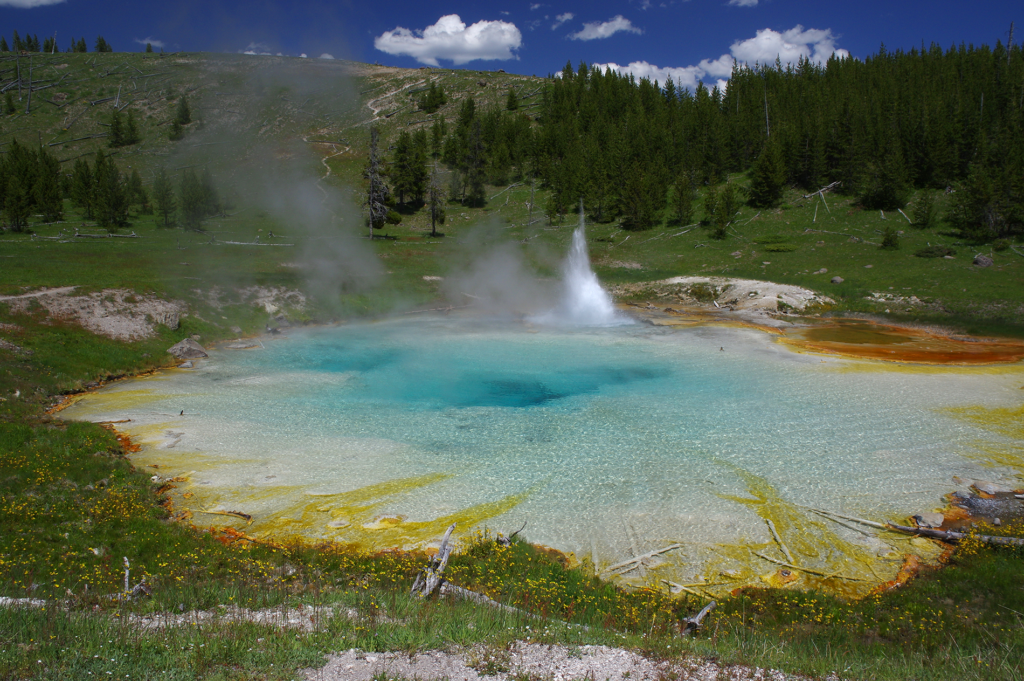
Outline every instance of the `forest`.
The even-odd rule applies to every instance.
[[[539,112],[518,112],[513,91],[504,110],[477,111],[471,99],[464,102],[454,126],[435,119],[429,141],[432,155],[454,173],[451,196],[461,201],[480,202],[482,181],[495,185],[530,176],[551,190],[546,213],[556,222],[582,199],[593,219],[604,222],[620,219],[625,229],[648,229],[666,218],[683,223],[693,219],[698,188],[705,188],[705,216],[730,216],[729,204],[742,200],[763,208],[778,204],[787,185],[811,192],[831,184],[869,209],[905,209],[914,189],[921,190],[914,221],[933,222],[931,192],[953,193],[945,220],[965,237],[979,242],[1020,236],[1024,230],[1024,117],[1024,60],[1020,47],[961,45],[944,51],[940,46],[891,52],[884,49],[866,60],[831,58],[825,65],[803,60],[794,65],[735,65],[727,89],[699,87],[692,91],[580,65],[575,71],[570,65],[546,82]],[[403,173],[414,139],[404,132],[392,164],[395,183],[410,186]],[[750,172],[749,186],[733,187],[729,174]],[[423,191],[402,191],[402,197],[419,198]],[[421,134],[418,148],[426,150],[428,139]]]

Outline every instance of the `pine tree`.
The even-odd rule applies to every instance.
[[[183,226],[187,229],[198,231],[202,231],[202,221],[205,216],[205,208],[204,204],[205,198],[203,186],[193,169],[189,168],[183,171],[180,181],[178,197]]]
[[[435,230],[438,224],[444,224],[446,217],[444,198],[444,192],[441,186],[439,177],[435,167],[430,177],[430,181],[427,193],[427,199],[431,220],[431,237],[443,236]]]
[[[124,126],[120,112],[115,108],[112,114],[108,135],[108,144],[112,149],[126,145]]]
[[[186,96],[182,95],[179,100],[176,110],[174,121],[182,126],[187,125],[192,121],[190,108]]]
[[[102,36],[98,36],[95,43],[95,51],[99,53],[113,52],[112,48]]]
[[[145,49],[146,54],[147,53],[152,53],[154,52],[152,44],[147,42]]]
[[[200,183],[202,194],[202,198],[201,203],[203,216],[206,217],[217,215],[221,212],[221,207],[218,193],[215,186],[212,176],[208,168],[204,168],[203,172],[200,178]]]
[[[128,203],[124,183],[124,178],[112,160],[105,156],[102,151],[98,151],[93,168],[93,177],[95,189],[94,200],[94,206],[95,216],[100,226],[112,231],[116,229],[127,222]]]
[[[426,94],[420,99],[418,104],[419,108],[429,114],[435,113],[439,109],[447,102],[447,98],[442,87],[437,86],[436,81],[432,81]]]
[[[712,237],[720,240],[726,238],[727,234],[727,228],[732,222],[738,209],[739,198],[738,198],[735,185],[727,181],[719,193],[717,209],[715,215],[714,228],[712,232]]]
[[[673,198],[673,211],[675,220],[682,225],[690,224],[694,214],[694,203],[697,197],[697,188],[696,179],[693,172],[685,170],[678,175],[674,185]]]
[[[914,226],[924,229],[929,228],[934,226],[936,217],[934,199],[934,195],[932,191],[927,189],[921,191],[917,199],[914,204],[913,217],[913,222]]]
[[[13,51],[18,52],[25,50],[24,44],[17,31],[15,30],[12,35],[12,41]]]
[[[0,36],[0,52],[9,52],[10,49],[5,37]]]
[[[414,182],[412,137],[407,130],[400,133],[395,145],[394,155],[389,170],[389,177],[394,192],[400,204],[404,204],[406,195],[412,194]]]
[[[82,53],[87,53],[87,45],[84,37],[79,39],[75,46],[75,52]]]
[[[141,177],[137,169],[133,169],[126,183],[126,192],[129,205],[135,204],[139,206],[141,212],[145,212],[147,207],[148,198],[142,182]]]
[[[510,88],[506,100],[506,109],[509,111],[517,111],[519,107],[519,101],[514,88]]]
[[[6,188],[4,194],[4,208],[9,226],[14,232],[20,232],[26,229],[31,206],[31,199],[23,181],[18,175],[13,173],[8,175]]]
[[[443,150],[446,137],[448,133],[445,118],[443,115],[434,121],[431,128],[431,157],[436,160],[441,157]]]
[[[759,208],[770,208],[776,206],[781,201],[785,187],[786,172],[777,133],[776,136],[767,140],[753,167],[749,192],[749,205]]]
[[[48,37],[43,41],[42,51],[45,53],[52,53],[56,51],[56,41],[55,37]]]
[[[5,110],[4,110],[7,115],[13,115],[16,111],[16,105],[14,101],[12,91],[8,90],[5,96]]]
[[[153,183],[153,198],[156,209],[159,214],[163,216],[163,227],[170,227],[170,216],[176,211],[176,203],[173,188],[164,168],[160,168],[157,173]]]
[[[34,198],[37,209],[42,213],[46,222],[55,222],[63,218],[63,204],[60,186],[60,162],[41,148],[38,157],[39,170],[34,187]]]
[[[168,137],[170,141],[179,141],[183,138],[184,134],[184,130],[181,124],[177,120],[173,120],[171,125]]]
[[[466,173],[466,188],[467,192],[466,203],[471,206],[480,207],[484,206],[486,202],[486,192],[484,184],[485,176],[485,151],[482,136],[480,120],[473,120],[472,127],[469,138],[465,163]]]
[[[84,212],[86,219],[91,219],[93,215],[94,192],[95,186],[92,173],[87,160],[79,157],[75,162],[72,174],[70,191],[72,203],[78,208]]]

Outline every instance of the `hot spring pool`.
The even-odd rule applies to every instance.
[[[248,534],[337,540],[369,548],[429,546],[455,521],[460,537],[485,528],[508,534],[525,524],[527,540],[556,548],[599,570],[675,543],[681,545],[626,572],[625,579],[734,587],[779,569],[756,553],[784,560],[765,522],[771,519],[800,565],[875,582],[889,578],[913,540],[917,554],[934,553],[924,540],[900,539],[826,521],[805,507],[882,520],[897,520],[942,506],[942,495],[957,487],[952,478],[993,480],[1020,474],[1021,443],[962,416],[958,409],[1016,407],[1022,402],[1022,367],[980,368],[910,367],[795,353],[758,330],[725,327],[663,328],[640,324],[596,329],[543,329],[471,318],[420,318],[305,330],[262,340],[263,348],[215,351],[192,370],[175,370],[114,385],[80,400],[62,413],[66,418],[131,422],[118,425],[144,447],[135,460],[163,477],[186,476],[176,491],[175,507],[192,511],[195,524],[245,526],[245,521],[202,511],[237,510],[254,516]],[[991,450],[1017,454],[992,459]]]

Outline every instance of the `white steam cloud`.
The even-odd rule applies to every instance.
[[[621,15],[618,15],[607,21],[603,22],[592,22],[584,23],[584,28],[577,32],[569,35],[568,37],[574,40],[581,40],[586,41],[607,38],[619,32],[629,32],[638,34],[642,33],[642,30],[632,25],[632,23]]]
[[[806,58],[813,62],[825,63],[833,54],[843,59],[849,56],[849,51],[835,47],[836,38],[829,29],[805,29],[801,24],[781,33],[770,29],[758,30],[755,37],[733,43],[729,52],[713,60],[704,59],[697,65],[682,67],[660,67],[641,60],[624,66],[613,63],[593,65],[602,70],[610,69],[623,74],[631,74],[638,79],[646,78],[664,85],[670,77],[680,87],[694,89],[698,82],[708,77],[718,79],[717,84],[721,89],[727,86],[727,79],[731,74],[734,60],[740,63],[755,64],[773,64],[777,58],[784,66],[795,63],[801,58]]]
[[[411,56],[421,63],[439,67],[438,59],[451,60],[456,66],[475,60],[501,60],[518,59],[514,52],[521,46],[522,38],[520,31],[514,24],[503,21],[480,21],[467,26],[456,13],[442,17],[433,25],[421,30],[412,31],[403,27],[398,27],[374,39],[375,48],[388,54]]]

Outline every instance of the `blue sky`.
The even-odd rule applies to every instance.
[[[1006,40],[1011,20],[1024,24],[1024,5],[1018,0],[857,0],[853,2],[760,0],[600,0],[583,3],[574,0],[477,2],[442,0],[437,2],[324,0],[288,3],[281,0],[167,0],[161,3],[118,0],[0,0],[0,32],[9,39],[13,30],[43,37],[57,33],[58,47],[65,48],[73,37],[85,36],[91,48],[97,35],[103,35],[117,51],[142,50],[146,39],[168,51],[263,52],[312,57],[326,56],[414,68],[424,64],[541,75],[559,71],[567,61],[604,64],[664,81],[667,76],[691,88],[699,79],[711,84],[726,76],[732,59],[773,62],[777,54],[785,62],[803,56],[822,60],[837,49],[860,59],[877,51],[882,42],[891,50],[936,42],[945,47],[962,42],[978,44]],[[1024,39],[1023,24],[1015,40]]]

